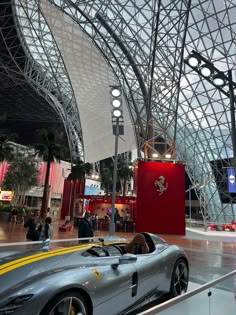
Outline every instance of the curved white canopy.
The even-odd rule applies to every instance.
[[[102,54],[95,46],[92,41],[79,27],[73,20],[60,10],[47,1],[43,1],[42,5],[45,17],[55,39],[64,61],[73,89],[76,99],[81,122],[84,146],[84,158],[86,162],[93,162],[101,160],[114,155],[115,137],[112,132],[112,126],[110,96],[110,86],[118,84],[112,71]],[[123,99],[124,129],[124,135],[120,136],[118,148],[118,153],[126,152],[135,149],[136,145],[132,123],[130,118],[125,99]]]

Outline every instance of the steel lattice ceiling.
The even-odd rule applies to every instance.
[[[224,161],[229,161],[233,154],[232,149],[230,111],[229,99],[206,81],[193,72],[182,61],[193,49],[198,51],[213,62],[218,69],[226,73],[228,69],[233,69],[233,78],[235,82],[236,20],[236,0],[174,0],[100,0],[86,1],[64,0],[38,1],[14,0],[1,3],[1,35],[3,40],[0,51],[1,75],[0,101],[5,114],[11,118],[14,112],[15,118],[8,119],[36,120],[48,123],[53,118],[63,123],[67,132],[72,151],[76,154],[83,155],[83,136],[73,90],[70,81],[70,75],[65,68],[60,52],[43,16],[43,5],[53,5],[61,10],[90,37],[114,72],[118,82],[122,85],[137,138],[138,150],[143,151],[146,143],[162,138],[178,159],[186,162],[186,169],[194,185],[198,181],[204,188],[197,192],[201,201],[202,207],[206,209],[210,220],[215,221],[231,221],[234,217],[234,201],[232,195],[229,203],[223,203],[214,175],[219,173]],[[15,94],[8,93],[8,88],[20,91]],[[14,111],[14,105],[19,111]]]

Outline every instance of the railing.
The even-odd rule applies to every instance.
[[[188,219],[186,219],[185,222],[186,222],[186,226],[189,227],[204,227],[204,222],[200,220]]]
[[[35,249],[35,245],[39,245],[38,248],[51,245],[51,244],[62,243],[72,242],[78,244],[80,240],[81,241],[93,242],[97,242],[105,240],[106,242],[110,240],[111,242],[113,239],[118,240],[124,240],[124,238],[118,237],[112,237],[105,235],[107,236],[101,236],[85,238],[58,239],[54,240],[50,240],[48,239],[44,241],[33,241],[19,242],[5,243],[1,243],[0,246],[0,251],[1,249],[1,248],[6,247],[25,246],[30,246],[32,245]]]

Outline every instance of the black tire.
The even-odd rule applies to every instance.
[[[181,259],[177,260],[174,266],[172,274],[170,289],[169,296],[171,298],[178,296],[186,292],[188,287],[189,273],[188,266],[185,260],[184,259]]]
[[[88,308],[84,299],[81,294],[75,291],[69,291],[59,295],[48,303],[41,312],[40,315],[88,315]]]

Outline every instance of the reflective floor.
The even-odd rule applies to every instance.
[[[218,278],[236,269],[236,232],[221,232],[209,231],[205,232],[202,230],[186,229],[186,236],[180,236],[160,235],[169,243],[178,245],[185,248],[189,258],[190,266],[190,281],[192,289],[195,285],[200,285]],[[8,223],[0,223],[0,243],[22,242],[25,241],[26,230],[22,224]],[[228,297],[233,304],[232,308],[236,306],[236,301],[233,294],[236,292],[236,277],[225,281],[217,286],[217,290],[215,291],[214,300],[216,296],[221,296],[220,300],[224,299],[226,304]],[[69,239],[78,237],[78,232],[76,228],[69,232],[60,232],[58,228],[59,226],[59,221],[55,220],[53,222],[54,234],[54,239]],[[117,236],[126,237],[129,239],[133,237],[134,233],[117,232]],[[178,313],[176,308],[174,314],[195,314],[194,312],[187,311],[190,306],[186,303],[186,312]],[[108,231],[96,231],[94,236],[103,236],[108,235]],[[218,314],[219,307],[216,312],[211,312],[208,311],[204,314]],[[172,314],[174,313],[162,313],[165,314]],[[203,297],[206,299],[206,295]],[[227,307],[232,307],[228,305]]]
[[[163,315],[200,315],[198,314],[207,315],[223,315],[221,314],[228,315],[235,314],[236,301],[234,293],[218,288],[211,288],[196,295],[187,300],[173,306],[165,310],[158,313],[158,314]],[[200,286],[194,283],[190,282],[189,285],[189,290],[193,290]]]

